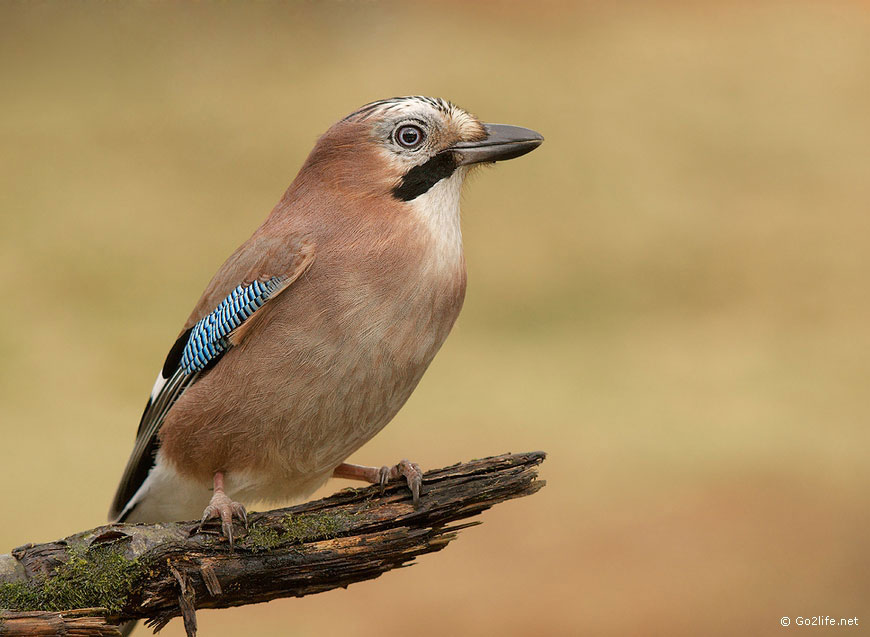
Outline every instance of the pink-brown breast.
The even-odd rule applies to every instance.
[[[268,498],[291,497],[314,488],[325,476],[389,422],[408,398],[459,315],[465,292],[465,266],[461,254],[456,263],[437,269],[430,267],[434,245],[430,234],[410,217],[399,202],[376,208],[358,201],[354,217],[346,210],[330,213],[324,210],[304,214],[271,216],[249,242],[257,242],[258,236],[285,237],[288,245],[303,236],[315,244],[316,259],[306,273],[263,310],[255,330],[185,392],[168,414],[161,430],[161,453],[183,474],[209,484],[215,471],[247,476],[249,495]],[[237,284],[228,279],[224,287]]]

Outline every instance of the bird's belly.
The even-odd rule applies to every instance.
[[[281,405],[276,404],[273,414],[277,426],[273,430],[277,452],[275,461],[284,463],[290,472],[304,474],[312,474],[331,470],[380,431],[395,415],[413,391],[431,360],[431,356],[407,358],[407,352],[394,352],[382,345],[365,348],[358,345],[349,348],[346,343],[344,348],[306,382],[287,387]]]
[[[235,497],[273,500],[303,497],[321,485],[341,462],[381,430],[405,403],[446,336],[454,319],[433,326],[432,320],[399,319],[381,312],[389,321],[347,321],[342,325],[277,320],[263,328],[262,337],[230,350],[218,365],[187,391],[169,413],[162,432],[163,455],[172,460],[180,472],[209,484],[215,471],[226,471],[228,492]]]

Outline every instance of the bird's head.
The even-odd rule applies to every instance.
[[[409,202],[413,207],[428,206],[427,200],[436,195],[438,200],[455,191],[456,198],[464,178],[471,166],[514,158],[528,153],[542,143],[543,137],[534,131],[520,127],[482,123],[473,115],[443,99],[420,96],[409,96],[382,100],[365,105],[331,127],[319,140],[303,168],[317,173],[332,187],[359,197],[388,197],[401,202]]]

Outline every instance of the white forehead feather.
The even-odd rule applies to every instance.
[[[366,104],[350,115],[345,119],[353,119],[361,121],[368,119],[374,116],[381,116],[388,113],[393,113],[397,114],[423,110],[431,111],[435,110],[447,115],[456,110],[461,111],[458,107],[446,100],[439,98],[433,98],[425,96],[404,96],[380,100]]]
[[[475,117],[449,101],[443,99],[424,96],[405,96],[381,100],[367,104],[348,116],[345,120],[365,121],[373,118],[382,119],[387,118],[391,120],[418,117],[428,121],[434,118],[440,119],[442,124],[454,130],[460,138],[471,138],[482,133],[483,129],[480,123]]]

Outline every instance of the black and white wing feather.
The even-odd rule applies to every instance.
[[[291,283],[296,277],[281,276],[236,287],[216,308],[183,333],[171,349],[155,384],[141,419],[134,448],[115,496],[109,518],[122,523],[137,504],[136,493],[145,481],[154,464],[159,444],[158,432],[168,412],[184,391],[194,383],[200,375],[216,364],[232,344],[232,336],[257,310]]]

